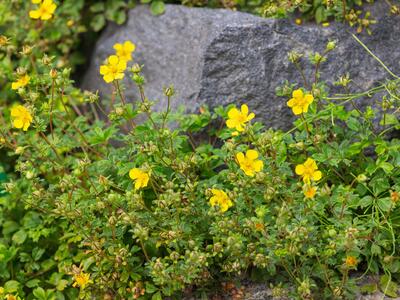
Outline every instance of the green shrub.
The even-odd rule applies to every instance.
[[[286,83],[278,93],[297,117],[293,129],[286,132],[270,129],[252,120],[254,116],[246,105],[216,108],[212,113],[204,106],[199,114],[186,114],[169,110],[174,93],[173,86],[164,90],[168,105],[164,112],[152,112],[152,102],[145,97],[145,78],[140,66],[130,61],[133,48],[129,43],[117,46],[117,55],[111,55],[99,71],[110,85],[111,101],[99,102],[97,95],[73,88],[69,69],[59,65],[59,59],[36,50],[27,51],[13,46],[2,61],[12,69],[11,57],[19,52],[26,65],[13,72],[14,84],[7,84],[8,101],[0,103],[1,146],[16,163],[14,172],[4,186],[6,193],[0,197],[0,274],[1,294],[10,299],[14,296],[23,299],[124,299],[129,298],[160,299],[166,296],[178,296],[188,286],[206,287],[215,282],[247,274],[272,283],[274,292],[294,298],[352,298],[355,280],[348,275],[354,269],[370,274],[383,273],[381,287],[389,296],[397,288],[392,279],[398,277],[400,266],[398,246],[400,174],[399,139],[388,139],[387,134],[398,127],[400,79],[393,74],[391,79],[372,89],[361,93],[331,97],[325,83],[319,81],[319,66],[336,45],[330,41],[324,54],[312,54],[309,61],[316,66],[316,76],[295,88],[296,83]],[[135,105],[126,102],[120,79],[128,74],[135,83],[142,98]],[[362,112],[357,105],[356,99],[380,95],[378,103]],[[300,67],[304,61],[301,54],[292,52],[288,58]],[[351,80],[343,76],[337,83],[346,89]],[[135,120],[141,114],[148,118],[138,125]]]
[[[313,53],[308,61],[315,66],[315,76],[298,83],[285,83],[277,92],[297,117],[293,129],[286,132],[266,128],[255,120],[248,105],[217,107],[213,112],[204,106],[198,115],[169,110],[174,94],[173,86],[165,89],[167,106],[164,112],[152,112],[152,103],[145,96],[145,78],[140,66],[131,62],[133,47],[128,43],[118,44],[116,56],[111,56],[99,71],[110,86],[110,100],[100,101],[97,95],[77,89],[70,78],[71,68],[78,64],[76,39],[96,18],[124,19],[117,12],[128,7],[119,3],[111,15],[108,4],[120,2],[62,1],[53,12],[48,0],[50,20],[34,20],[26,17],[41,5],[24,1],[0,2],[0,26],[5,34],[0,37],[1,90],[0,113],[0,140],[1,162],[7,161],[8,179],[0,172],[0,222],[0,299],[138,299],[160,299],[168,296],[179,297],[186,287],[200,287],[200,291],[212,290],[213,285],[245,276],[271,282],[274,294],[296,299],[353,298],[356,280],[348,275],[355,270],[371,274],[382,274],[378,287],[389,296],[395,296],[400,269],[398,244],[400,185],[400,140],[393,137],[393,130],[400,129],[399,120],[400,79],[385,66],[390,78],[373,89],[356,94],[347,94],[351,79],[343,75],[336,83],[346,94],[331,97],[327,85],[319,80],[320,63],[329,63],[327,56],[336,46],[331,41],[323,54]],[[135,83],[141,97],[136,104],[126,103],[121,77],[129,75]],[[305,60],[300,53],[291,52],[288,59],[300,69]],[[361,110],[356,102],[367,97],[375,97],[375,105]],[[146,117],[144,123],[136,123],[139,115]],[[42,18],[37,11],[30,16]]]

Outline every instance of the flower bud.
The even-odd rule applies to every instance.
[[[357,176],[357,181],[361,183],[367,181],[368,179],[368,178],[365,174],[361,174]]]
[[[2,35],[0,35],[0,47],[6,46],[8,44],[9,40],[6,36]]]
[[[24,45],[22,48],[21,54],[27,56],[31,54],[32,52],[33,47],[32,49],[32,47],[28,45]]]
[[[136,72],[135,74],[133,74],[132,79],[138,86],[139,84],[139,86],[144,84],[144,77],[139,75]]]
[[[288,57],[289,61],[293,63],[297,63],[300,59],[302,56],[303,55],[295,51],[290,51],[288,55]]]
[[[52,79],[56,79],[57,77],[58,72],[57,71],[56,69],[51,69],[49,73],[49,74]]]
[[[164,94],[168,97],[172,97],[174,95],[175,91],[174,92],[174,88],[171,84],[171,86],[165,89]]]
[[[141,72],[142,71],[142,67],[138,64],[136,63],[131,67],[131,71],[135,74],[137,74]]]
[[[19,155],[23,153],[25,149],[25,148],[20,146],[15,149],[15,154]]]
[[[53,59],[45,54],[42,59],[42,63],[45,65],[49,65],[51,62],[52,60]]]
[[[336,41],[329,41],[326,46],[326,51],[331,51],[336,48]]]
[[[27,171],[25,175],[26,178],[29,179],[30,179],[34,178],[34,172],[32,171]]]

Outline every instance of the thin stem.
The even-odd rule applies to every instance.
[[[43,133],[44,132],[40,132],[40,135],[51,148],[57,157],[60,161],[62,160],[58,153],[56,148],[54,147]]]
[[[53,122],[53,117],[54,99],[54,91],[55,81],[56,80],[52,79],[51,94],[50,114],[50,119],[49,121],[51,134],[53,141],[54,139]]]

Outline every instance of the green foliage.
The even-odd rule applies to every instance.
[[[161,299],[167,296],[178,297],[187,286],[211,289],[216,283],[246,275],[271,282],[274,294],[297,298],[351,298],[355,281],[348,276],[353,269],[371,274],[384,273],[378,283],[362,287],[365,292],[380,290],[389,296],[395,296],[400,269],[398,242],[400,186],[400,140],[388,137],[398,128],[400,81],[396,75],[369,91],[347,95],[351,79],[345,74],[335,84],[343,87],[345,94],[331,97],[328,87],[319,80],[319,66],[329,62],[327,55],[336,47],[331,41],[323,53],[312,53],[308,59],[315,68],[315,77],[308,79],[302,73],[302,90],[311,93],[315,100],[288,132],[266,129],[259,123],[248,124],[238,135],[225,125],[232,107],[201,108],[201,113],[189,115],[169,110],[174,92],[172,86],[165,90],[166,111],[157,113],[151,110],[153,103],[145,97],[145,76],[137,64],[130,75],[142,97],[135,105],[124,102],[123,88],[114,81],[114,101],[100,101],[97,95],[74,88],[70,73],[84,60],[77,37],[103,28],[107,21],[124,23],[127,9],[135,5],[133,1],[81,1],[72,0],[58,1],[54,18],[44,21],[29,19],[29,11],[36,6],[29,1],[0,1],[0,161],[0,298],[6,295],[18,295],[19,299],[120,299],[125,298]],[[283,16],[298,9],[304,17],[324,22],[330,18],[342,18],[343,2],[299,1],[289,8],[286,1],[251,1],[225,2],[211,1],[206,4],[213,7],[230,7],[264,15]],[[311,200],[304,195],[308,188],[295,173],[295,166],[301,164],[308,158],[314,158],[323,178],[311,186],[317,191]],[[255,148],[264,167],[252,177],[245,175],[236,154]],[[27,132],[13,127],[12,107],[18,103],[28,109],[33,118]],[[233,204],[224,212],[209,203],[215,189],[224,191]],[[135,167],[150,175],[149,182],[137,190],[129,173]],[[298,83],[287,83],[276,91],[286,103]],[[364,110],[359,109],[357,100],[379,95],[377,104]],[[347,16],[359,1],[347,1],[345,18],[357,26],[370,24]],[[164,12],[164,1],[146,1],[155,15]],[[303,54],[291,52],[288,59],[300,69],[305,61]],[[12,83],[25,74],[31,77],[26,86],[11,90]],[[79,283],[85,273],[91,275],[85,287]],[[186,5],[205,6],[202,1],[189,1]],[[147,121],[135,124],[138,115]]]
[[[378,287],[389,296],[395,295],[400,269],[399,248],[400,141],[387,135],[398,128],[400,81],[397,76],[366,92],[329,97],[329,88],[320,80],[319,67],[336,46],[331,41],[324,52],[310,54],[309,61],[316,69],[314,78],[298,77],[304,79],[300,89],[313,95],[314,100],[289,131],[266,129],[261,123],[246,121],[243,130],[227,128],[227,119],[232,119],[234,106],[217,107],[213,112],[204,107],[198,115],[171,111],[170,106],[174,92],[172,86],[165,90],[165,112],[152,112],[153,103],[145,95],[145,76],[137,64],[130,71],[142,99],[134,105],[125,103],[123,86],[117,81],[113,82],[115,101],[100,101],[96,95],[82,92],[72,86],[69,69],[59,65],[60,55],[37,48],[18,55],[25,69],[17,72],[30,74],[30,81],[26,86],[12,91],[6,84],[7,102],[16,100],[29,110],[33,118],[27,131],[15,128],[8,103],[1,102],[0,126],[1,148],[16,164],[4,186],[5,192],[0,197],[0,293],[17,295],[23,299],[125,299],[130,298],[161,299],[167,296],[179,297],[187,286],[211,287],[213,283],[247,274],[271,282],[275,294],[287,295],[291,299],[330,299],[334,297],[351,298],[355,290],[355,279],[348,276],[353,269],[370,274],[384,272]],[[317,194],[306,197],[310,184],[304,184],[294,170],[308,158],[314,159],[323,177],[311,183]],[[264,165],[254,176],[247,176],[237,153],[255,149]],[[24,46],[15,44],[4,53],[1,62],[8,65],[10,75],[14,76],[12,58]],[[224,191],[233,204],[221,212],[223,202],[211,206],[215,190]],[[381,102],[362,111],[357,107],[357,100],[379,94]],[[150,177],[137,189],[129,172],[137,168]],[[297,83],[287,83],[278,90],[283,102],[289,100]],[[289,58],[300,70],[305,60],[301,53],[290,52]],[[352,80],[344,75],[336,84],[347,89]],[[136,124],[133,117],[141,115],[144,122]],[[108,112],[100,119],[95,109]]]

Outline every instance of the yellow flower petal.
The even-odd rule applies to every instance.
[[[114,55],[110,55],[112,56],[109,56],[108,61],[110,65],[117,65],[119,63],[119,59],[118,56]]]
[[[16,118],[13,122],[13,126],[18,129],[20,129],[24,127],[24,123],[23,123],[22,119],[17,118],[17,120]]]
[[[294,106],[292,109],[292,110],[295,115],[299,115],[303,113],[303,112],[302,108],[298,106]]]
[[[320,171],[315,171],[313,174],[312,179],[315,181],[319,181],[322,177],[322,172]]]
[[[130,170],[129,173],[129,177],[132,179],[136,179],[140,176],[141,172],[140,169],[136,168],[134,168]]]
[[[226,122],[226,124],[228,128],[235,128],[237,123],[236,121],[232,119],[228,119]]]
[[[39,10],[31,10],[29,13],[30,18],[35,19],[39,19],[41,16],[41,14]]]
[[[307,94],[306,96],[305,94],[305,99],[308,104],[311,104],[313,102],[314,98],[312,94]]]
[[[287,102],[287,106],[291,108],[292,107],[293,107],[295,103],[295,99],[293,98],[292,98],[288,101]]]
[[[305,169],[304,165],[300,164],[302,165],[297,165],[295,169],[296,174],[299,175],[303,175],[305,171]]]
[[[303,91],[300,89],[296,89],[298,90],[294,90],[292,94],[293,98],[302,98],[304,94],[303,95]]]
[[[254,119],[255,115],[254,113],[250,113],[247,118],[246,121],[252,121],[250,120]]]
[[[103,75],[107,74],[109,71],[109,67],[106,65],[101,65],[100,68],[100,74]]]
[[[259,155],[257,151],[255,150],[249,149],[251,150],[247,150],[246,155],[246,157],[253,160],[257,159]]]
[[[121,50],[122,50],[123,47],[122,44],[117,43],[117,45],[116,43],[113,47],[117,52]]]
[[[13,82],[11,86],[12,90],[15,90],[19,89],[20,85],[20,83],[18,82]]]
[[[255,160],[253,167],[256,172],[260,172],[263,168],[263,161],[259,160],[257,160],[256,162]]]
[[[111,74],[107,74],[106,76],[105,74],[103,78],[106,83],[110,83],[110,82],[114,81],[114,76]]]
[[[44,20],[48,20],[52,18],[52,14],[50,13],[45,13],[41,15],[41,19]]]
[[[244,103],[241,107],[241,113],[245,115],[247,115],[249,110],[247,105],[245,104]]]
[[[244,154],[241,152],[240,152],[236,154],[236,158],[239,163],[240,163],[244,161]]]
[[[124,44],[124,49],[127,51],[131,52],[135,51],[136,46],[130,41],[126,41]]]
[[[236,119],[240,114],[239,110],[237,108],[233,108],[229,110],[228,115],[229,119]]]

